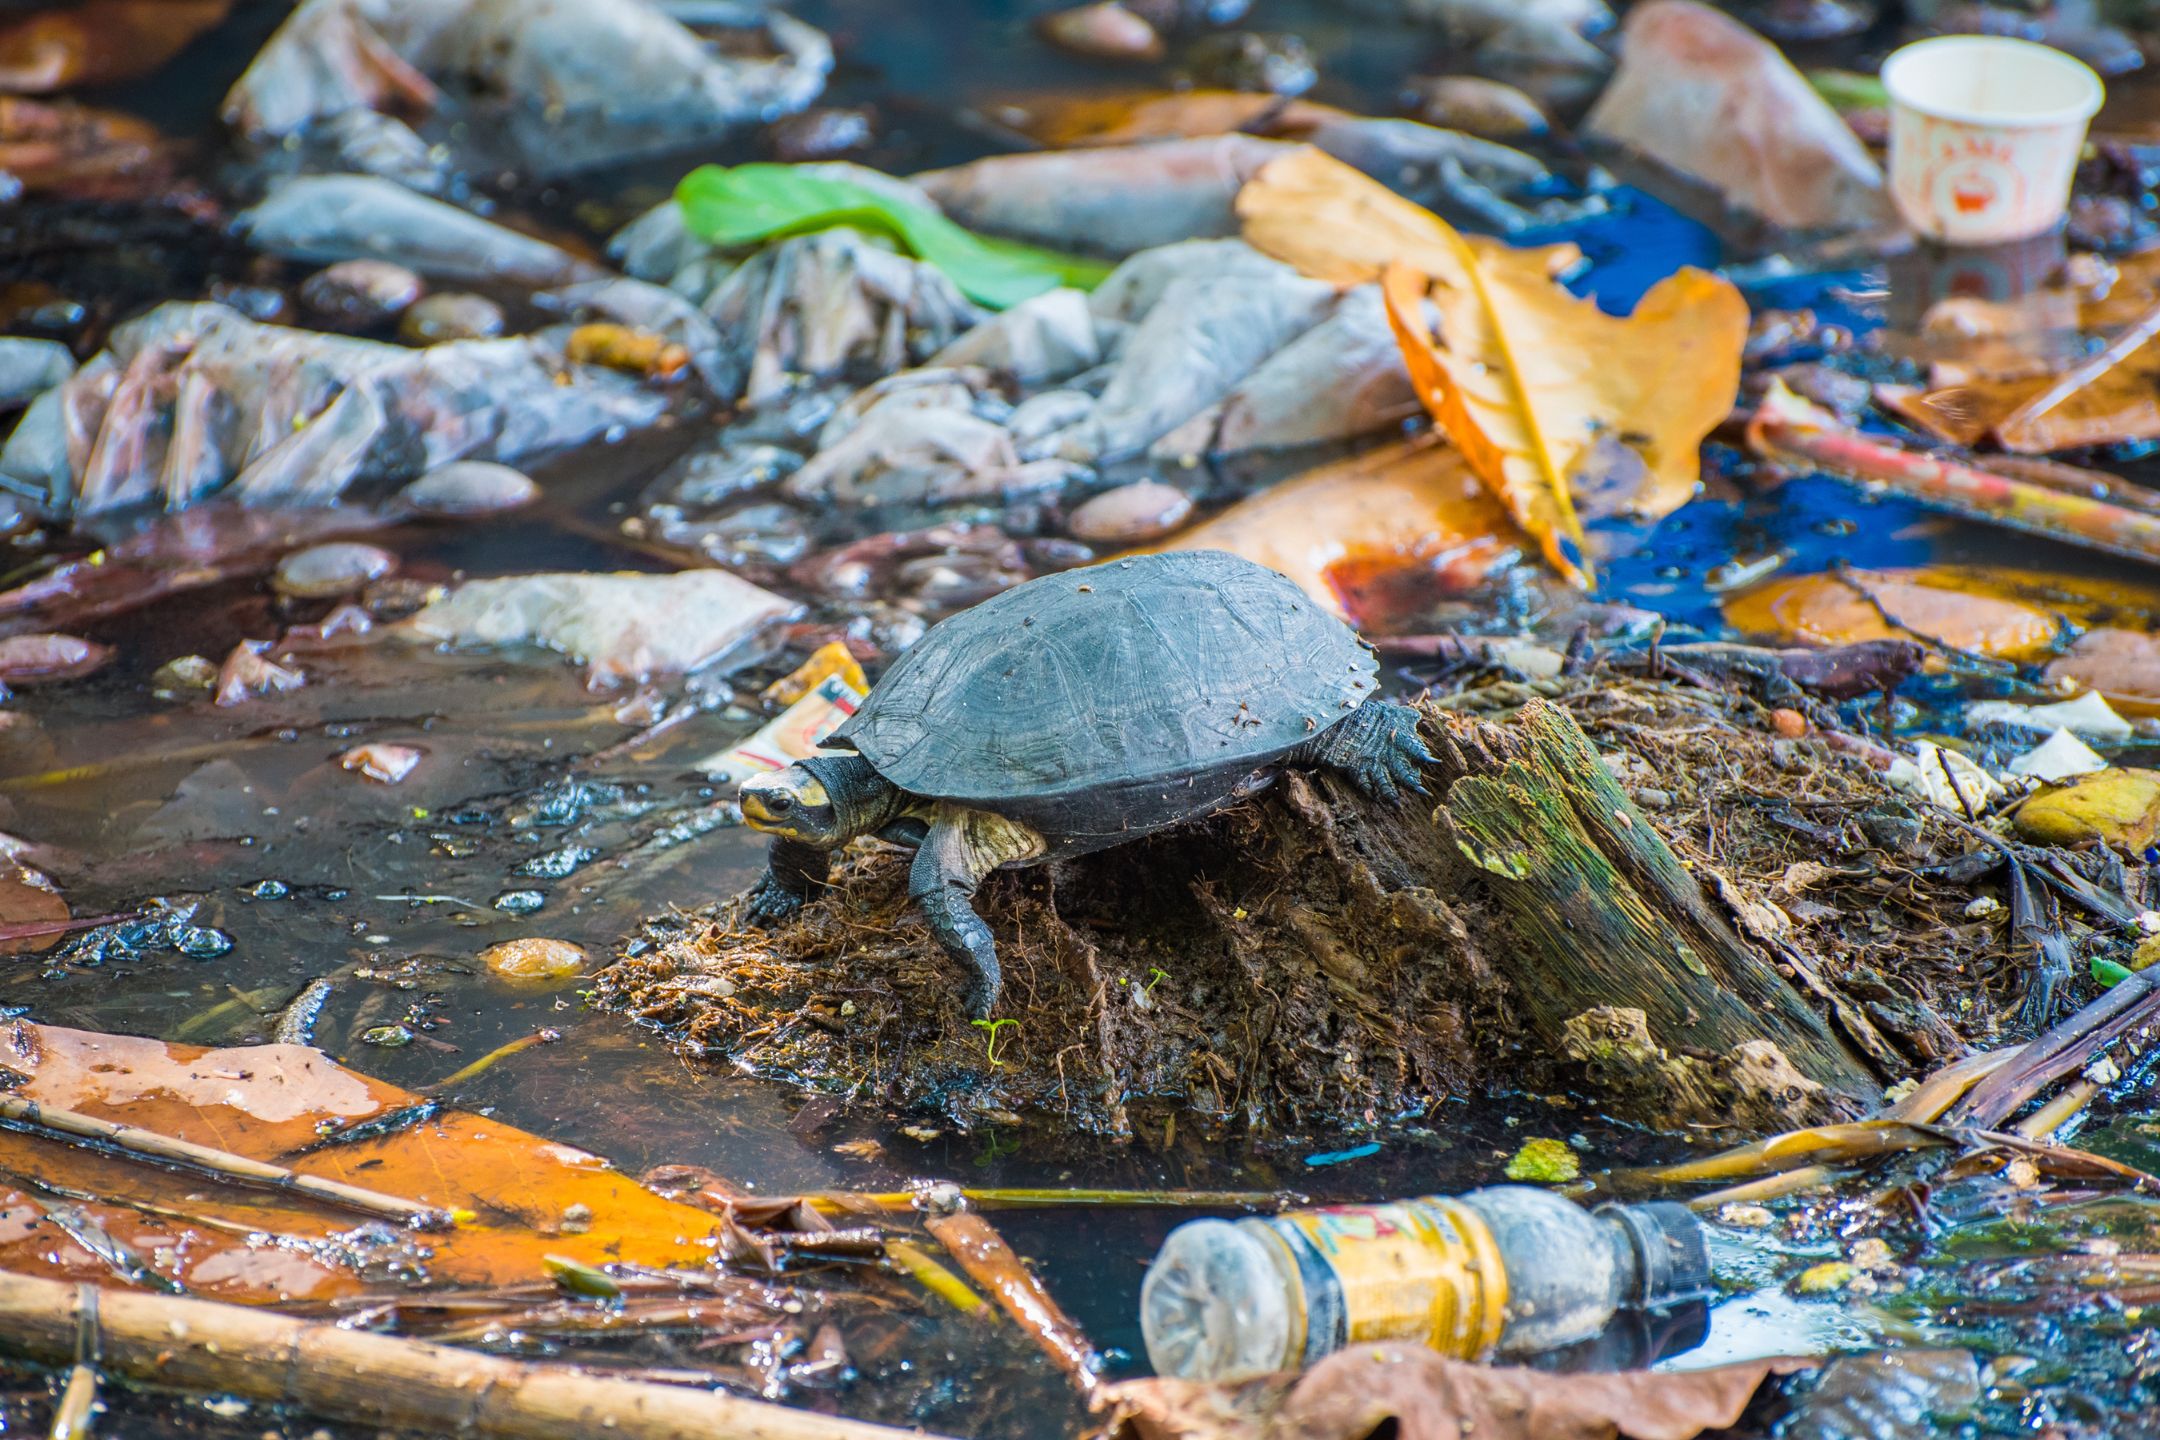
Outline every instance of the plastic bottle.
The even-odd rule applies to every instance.
[[[1149,1358],[1157,1374],[1192,1379],[1231,1379],[1303,1367],[1350,1343],[1416,1339],[1449,1356],[1470,1359],[1545,1351],[1593,1337],[1621,1309],[1658,1310],[1704,1297],[1711,1280],[1704,1231],[1690,1210],[1669,1202],[1585,1208],[1545,1190],[1503,1185],[1461,1195],[1290,1212],[1273,1217],[1189,1222],[1172,1231],[1143,1281],[1140,1315]]]

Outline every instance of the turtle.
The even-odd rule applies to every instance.
[[[833,851],[871,833],[915,848],[908,889],[943,949],[970,973],[965,1003],[973,1016],[987,1019],[998,999],[1002,976],[992,934],[971,904],[979,884],[995,869],[1036,865],[1129,842],[1253,796],[1285,768],[1336,769],[1375,799],[1393,802],[1422,789],[1420,767],[1431,762],[1412,707],[1380,697],[1377,659],[1356,633],[1282,574],[1227,552],[1195,550],[1131,556],[1032,579],[935,625],[889,669],[858,709],[824,741],[825,752],[746,781],[739,796],[745,822],[773,836],[767,871],[746,895],[741,918],[765,928],[797,912],[828,879]]]

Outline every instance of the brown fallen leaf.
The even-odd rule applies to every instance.
[[[415,1279],[441,1286],[490,1286],[542,1280],[549,1254],[594,1266],[622,1262],[658,1267],[709,1264],[718,1227],[712,1214],[653,1194],[597,1157],[476,1115],[420,1108],[421,1097],[345,1069],[311,1047],[278,1043],[215,1050],[15,1021],[0,1027],[0,1066],[24,1079],[11,1094],[442,1208],[470,1211],[473,1218],[450,1229],[411,1237],[343,1211],[289,1192],[243,1186],[116,1157],[21,1130],[0,1131],[0,1268],[47,1276],[155,1286],[179,1284],[196,1294],[244,1302],[408,1294]],[[66,1203],[51,1187],[99,1199]],[[377,1125],[403,1111],[412,1123]]]
[[[223,21],[234,0],[84,0],[80,4],[43,10],[0,25],[0,92],[47,93],[80,86],[105,84],[155,72],[201,34]]]
[[[2145,587],[2013,569],[1943,566],[1884,570],[1860,570],[1777,578],[1727,597],[1723,606],[1727,623],[1741,633],[1820,647],[1893,639],[1922,640],[1966,652],[2023,662],[2042,658],[2078,626],[2152,616],[2160,606],[2160,593]]]
[[[45,951],[59,938],[71,917],[69,906],[49,878],[40,872],[13,861],[0,861],[0,956]]]
[[[2048,664],[2045,678],[2097,691],[2121,712],[2142,715],[2160,715],[2160,637],[2147,632],[2102,626],[2082,634],[2065,655]]]
[[[1355,1346],[1323,1361],[1303,1377],[1275,1376],[1234,1386],[1149,1378],[1110,1387],[1106,1403],[1116,1406],[1113,1432],[1149,1440],[1358,1440],[1384,1431],[1405,1440],[1681,1440],[1734,1424],[1767,1377],[1809,1367],[1809,1360],[1764,1360],[1681,1373],[1552,1374],[1519,1367],[1495,1367],[1454,1360],[1422,1347],[1380,1344]]]
[[[0,95],[0,169],[17,178],[27,191],[93,200],[120,200],[164,197],[184,207],[210,213],[211,206],[199,193],[177,184],[168,143],[153,126],[135,117],[63,101],[50,103]]]
[[[1349,112],[1324,104],[1259,92],[1199,89],[1184,91],[1145,90],[1128,92],[1018,97],[1012,104],[995,106],[996,114],[1013,113],[1019,128],[1031,138],[1050,146],[1111,145],[1242,132],[1270,137],[1299,136],[1324,120],[1351,118]]]
[[[1409,574],[1439,575],[1450,589],[1467,589],[1518,553],[1506,512],[1483,488],[1458,452],[1430,437],[1392,444],[1351,459],[1330,463],[1259,492],[1204,522],[1167,539],[1155,549],[1222,549],[1288,575],[1319,603],[1341,616],[1355,614],[1360,595],[1370,584]]]
[[[1698,484],[1700,441],[1728,415],[1737,393],[1749,317],[1746,302],[1728,281],[1687,267],[1653,287],[1630,317],[1611,317],[1553,280],[1555,253],[1469,242],[1438,218],[1319,151],[1303,150],[1268,164],[1239,194],[1247,241],[1317,277],[1350,284],[1381,267],[1389,313],[1414,383],[1438,424],[1562,575],[1585,589],[1595,581],[1574,493],[1579,471],[1594,461],[1601,475],[1614,469],[1599,446],[1616,440],[1643,462],[1631,508],[1642,517],[1658,518],[1691,499]],[[1437,338],[1424,317],[1428,298],[1441,317]]]

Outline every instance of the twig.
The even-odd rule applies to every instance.
[[[2026,400],[1993,427],[1998,437],[2007,437],[2087,387],[2145,345],[2156,334],[2160,334],[2160,304],[2150,308],[2104,349],[2085,362],[2063,373],[2050,386]],[[2005,438],[2006,446],[2015,443]]]
[[[559,1040],[562,1032],[552,1028],[544,1028],[501,1045],[440,1080],[424,1088],[423,1093],[436,1094],[468,1081],[506,1058],[531,1048]]]
[[[958,1195],[974,1208],[1138,1207],[1280,1210],[1308,1203],[1309,1197],[1292,1192],[1185,1190],[1028,1188],[1024,1187],[980,1188],[955,1187]],[[920,1208],[924,1193],[918,1190],[878,1192],[830,1192],[807,1195],[801,1199],[823,1213],[859,1213],[869,1209],[903,1214]]]
[[[287,1190],[326,1203],[399,1221],[415,1228],[445,1228],[457,1222],[454,1212],[290,1169],[143,1129],[11,1096],[0,1096],[0,1124],[95,1142],[141,1160],[181,1164],[236,1181]]]

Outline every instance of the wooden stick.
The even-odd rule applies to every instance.
[[[1791,465],[1881,487],[1923,505],[2062,542],[2148,562],[2160,562],[2160,516],[1903,449],[1844,428],[1826,413],[1775,384],[1748,427],[1749,444],[1759,453]]]
[[[325,1203],[399,1221],[415,1228],[447,1228],[460,1218],[457,1213],[326,1178],[299,1173],[287,1168],[136,1127],[11,1096],[0,1096],[0,1124],[76,1137],[112,1147],[133,1158],[184,1165],[236,1181],[288,1190]]]
[[[1051,1188],[987,1188],[955,1187],[956,1193],[972,1207],[984,1209],[1080,1207],[1087,1206],[1246,1209],[1277,1211],[1306,1203],[1306,1196],[1284,1191],[1104,1189]],[[873,1210],[904,1214],[920,1209],[924,1192],[917,1190],[873,1192],[828,1191],[804,1195],[802,1199],[823,1214],[845,1214]]]
[[[0,1271],[0,1347],[48,1364],[74,1360],[79,1327],[93,1330],[105,1371],[158,1387],[230,1394],[367,1425],[512,1440],[558,1440],[565,1436],[606,1436],[613,1440],[686,1440],[690,1437],[725,1437],[729,1440],[932,1440],[936,1437],[706,1391],[593,1375],[562,1364],[517,1362],[423,1342],[307,1322],[253,1307],[111,1289],[96,1290],[95,1315],[85,1315],[76,1285]]]
[[[1007,1312],[1034,1337],[1051,1359],[1086,1392],[1097,1384],[1102,1362],[1098,1353],[986,1219],[970,1210],[928,1217],[925,1227],[953,1256],[976,1283],[989,1291]]]

